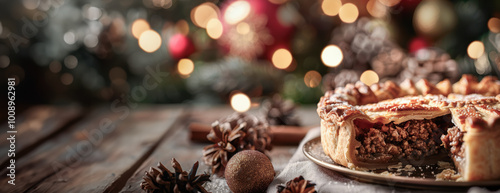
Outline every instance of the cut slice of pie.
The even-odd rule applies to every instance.
[[[411,81],[405,81],[400,86],[390,81],[369,86],[360,82],[326,92],[318,104],[318,113],[321,119],[321,141],[325,153],[337,163],[353,169],[367,169],[382,168],[402,162],[417,166],[431,163],[435,163],[439,160],[451,157],[459,171],[465,181],[500,179],[500,83],[495,77],[485,77],[480,83],[473,77],[465,74],[460,81],[452,85],[450,81],[446,80],[434,85],[423,79],[414,85]]]

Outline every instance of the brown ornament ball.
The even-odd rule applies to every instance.
[[[273,181],[275,173],[272,163],[266,155],[258,151],[252,150],[246,150],[238,153],[233,156],[229,161],[226,167],[225,173],[225,177],[228,185],[231,190],[235,193],[256,193],[265,192],[272,181]]]

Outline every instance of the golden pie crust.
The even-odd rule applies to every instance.
[[[451,155],[464,181],[500,179],[500,82],[494,77],[485,77],[479,83],[472,75],[464,75],[457,83],[452,84],[447,79],[434,85],[423,79],[415,84],[409,80],[398,85],[393,82],[389,81],[368,86],[360,82],[337,88],[333,91],[327,91],[318,104],[317,111],[321,119],[321,142],[325,153],[337,163],[352,169],[379,168],[393,163],[384,164],[358,159],[357,154],[361,142],[356,139],[360,131],[356,127],[355,120],[361,120],[381,124],[387,124],[391,123],[397,124],[412,120],[428,120],[442,116],[451,115],[452,123],[463,133],[462,146],[464,152],[463,157]]]

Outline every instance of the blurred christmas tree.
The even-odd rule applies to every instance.
[[[2,77],[14,77],[18,78],[19,100],[29,103],[42,103],[68,101],[91,103],[111,101],[160,103],[197,102],[228,102],[233,93],[244,93],[252,98],[268,97],[276,93],[300,103],[316,103],[324,90],[361,80],[368,84],[386,80],[401,81],[407,77],[415,81],[423,77],[435,82],[447,78],[453,81],[462,74],[499,75],[500,27],[500,1],[450,0],[324,0],[315,1],[299,0],[127,0],[123,1],[111,0],[102,1],[92,0],[25,0],[20,1],[2,1],[0,9],[0,65]]]

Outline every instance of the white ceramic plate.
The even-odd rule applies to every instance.
[[[426,189],[453,189],[457,188],[462,189],[467,187],[476,186],[488,187],[497,189],[500,188],[500,180],[488,181],[463,182],[451,181],[437,181],[433,174],[439,173],[443,169],[437,169],[437,166],[421,167],[416,167],[417,171],[409,172],[401,172],[397,175],[382,175],[381,172],[387,171],[392,172],[388,170],[390,169],[373,171],[362,171],[352,170],[336,163],[323,152],[320,137],[318,137],[306,142],[303,147],[303,151],[306,157],[315,163],[323,167],[330,169],[353,179],[360,181],[380,184],[392,186],[397,186],[409,188]]]

